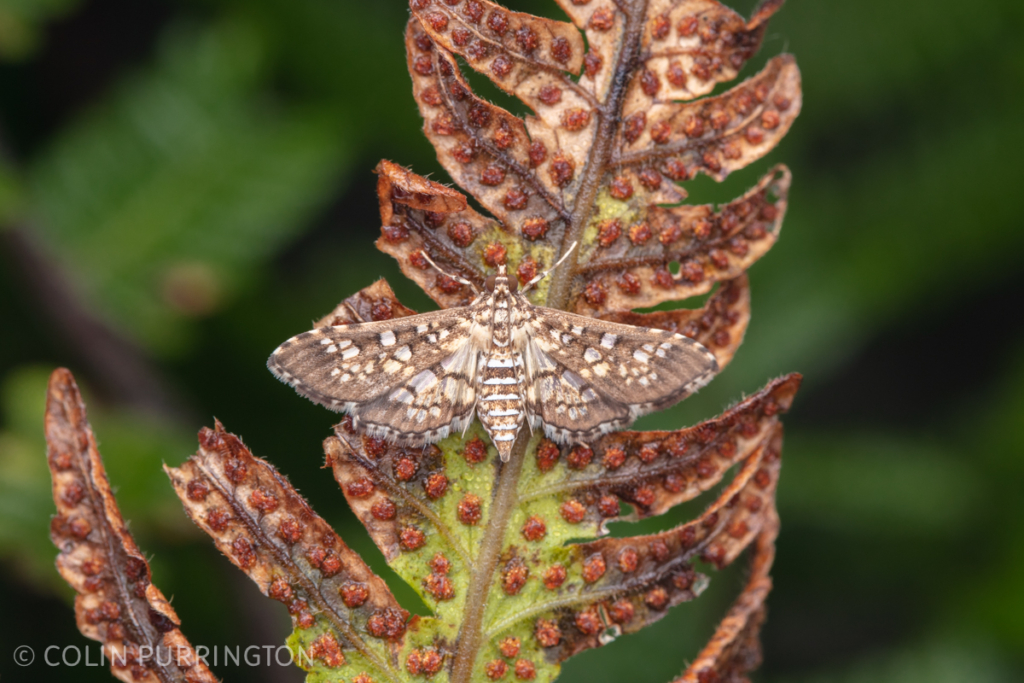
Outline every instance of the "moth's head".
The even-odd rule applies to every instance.
[[[498,266],[498,272],[488,277],[485,281],[484,285],[486,290],[493,293],[500,285],[506,287],[509,291],[514,292],[518,289],[518,279],[507,275],[506,270],[506,266],[503,264]]]

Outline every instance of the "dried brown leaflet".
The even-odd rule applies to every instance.
[[[647,6],[648,22],[643,40],[646,56],[643,69],[632,84],[627,99],[628,103],[686,100],[709,93],[717,83],[733,80],[744,63],[758,51],[769,18],[783,5],[782,0],[770,0],[760,3],[749,21],[715,0],[651,0]]]
[[[621,431],[604,436],[586,447],[551,448],[543,443],[537,448],[536,467],[540,473],[552,472],[520,494],[521,505],[554,497],[563,507],[567,502],[579,510],[573,522],[576,532],[596,533],[606,522],[620,517],[618,503],[610,507],[606,499],[612,496],[633,506],[632,519],[660,515],[678,504],[691,500],[719,483],[733,466],[747,459],[778,426],[780,415],[789,409],[801,382],[801,375],[792,374],[772,381],[760,391],[735,405],[718,417],[690,428],[671,431]]]
[[[295,657],[307,670],[365,666],[393,680],[399,680],[395,661],[406,631],[407,616],[385,585],[313,510],[276,469],[253,455],[236,436],[227,433],[220,424],[200,431],[198,452],[179,468],[164,467],[191,520],[213,538],[217,547],[255,582],[262,592],[286,605],[296,631],[292,643],[301,646],[304,656]]]
[[[746,674],[758,667],[761,663],[760,630],[766,618],[765,600],[773,584],[769,575],[775,553],[775,542],[779,529],[778,515],[773,508],[755,543],[750,565],[750,575],[742,592],[733,604],[725,618],[721,621],[708,644],[674,683],[704,683],[708,681],[748,681]]]
[[[417,2],[412,3],[414,18],[407,31],[407,52],[417,101],[427,123],[424,130],[439,152],[439,158],[452,177],[509,227],[527,228],[529,219],[564,220],[568,197],[573,195],[577,179],[575,171],[585,165],[589,144],[597,126],[594,97],[569,77],[583,66],[583,39],[577,29],[570,24],[512,12],[492,3],[478,3],[486,14],[474,25],[474,1],[449,11],[473,29],[434,21],[436,13],[444,11],[437,2],[428,10],[417,10]],[[524,121],[474,96],[451,55],[459,55],[503,89],[524,101],[538,114]],[[441,123],[451,119],[462,128],[454,139]],[[521,207],[515,200],[519,191],[531,195]],[[432,73],[424,73],[427,59],[437,66]],[[475,158],[465,153],[467,146],[479,154]],[[463,41],[464,30],[473,37]],[[441,49],[432,49],[433,40]]]
[[[316,322],[314,327],[320,327],[359,322],[378,321],[414,315],[415,311],[401,304],[397,299],[389,284],[383,278],[342,301],[333,311]]]
[[[699,560],[719,570],[732,563],[760,533],[775,524],[774,497],[779,469],[782,427],[775,426],[748,456],[735,477],[703,514],[695,520],[664,532],[647,536],[603,539],[570,547],[569,572],[575,563],[581,565],[582,582],[571,583],[545,600],[534,600],[526,614],[515,615],[520,619],[532,619],[537,630],[554,623],[561,636],[558,641],[539,639],[547,657],[562,661],[582,650],[601,646],[617,634],[637,631],[661,619],[670,607],[693,599],[706,587],[707,581],[693,566]]]
[[[775,146],[788,131],[800,108],[800,75],[792,55],[780,55],[770,60],[762,71],[721,95],[692,102],[660,102],[653,98],[637,103],[637,113],[627,115],[621,134],[616,165],[627,166],[661,161],[661,171],[670,178],[684,180],[701,171],[721,181],[732,171],[745,167]],[[642,117],[645,125],[641,127],[639,119],[627,117]]]
[[[446,308],[465,305],[471,300],[473,292],[450,275],[458,276],[482,285],[485,255],[469,249],[482,234],[497,234],[501,232],[496,223],[468,207],[465,196],[456,191],[417,175],[391,162],[382,161],[375,170],[378,175],[378,195],[383,224],[382,235],[377,241],[378,248],[396,258],[405,274],[424,289],[438,304]],[[428,257],[444,265],[447,273],[442,273],[431,266]]]
[[[125,682],[158,681],[162,683],[212,683],[216,680],[179,629],[180,620],[159,589],[152,584],[149,565],[131,536],[116,504],[75,380],[67,369],[56,369],[51,376],[48,390],[45,423],[54,499],[58,513],[51,522],[51,538],[60,551],[57,561],[58,572],[76,590],[75,609],[78,626],[83,635],[101,642],[114,676]]]
[[[771,248],[777,240],[787,204],[791,175],[786,167],[777,167],[741,198],[715,209],[712,205],[682,205],[674,208],[652,207],[641,226],[649,236],[642,240],[631,238],[637,223],[625,230],[626,220],[608,217],[596,225],[596,247],[578,268],[586,283],[575,303],[575,312],[592,315],[656,305],[661,302],[679,300],[709,292],[716,282],[734,278],[743,273]]]

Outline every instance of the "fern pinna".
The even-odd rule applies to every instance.
[[[405,381],[430,366],[414,348],[435,329],[401,321],[414,313],[400,303],[381,280],[345,300],[320,322],[300,366],[276,365],[277,373],[313,399],[351,412],[324,443],[327,461],[348,502],[396,572],[420,593],[433,615],[410,618],[385,585],[267,462],[259,459],[219,424],[201,431],[199,452],[168,474],[190,517],[265,594],[285,604],[295,627],[289,643],[312,681],[352,682],[553,680],[567,657],[658,621],[671,606],[696,598],[709,581],[700,569],[721,569],[749,549],[751,568],[747,584],[707,645],[680,677],[683,682],[741,680],[759,661],[758,641],[778,525],[774,504],[782,437],[779,415],[789,408],[801,379],[783,376],[706,423],[674,431],[647,432],[571,429],[581,416],[546,414],[540,389],[534,431],[517,421],[499,459],[492,427],[465,410],[423,414],[441,425],[418,430],[399,393],[386,393],[378,411],[393,426],[369,430],[353,402],[332,400],[331,388],[347,370],[331,364],[345,354],[351,330],[373,330],[377,366],[358,369],[398,392],[384,364]],[[557,0],[571,24],[519,13],[485,0],[413,0],[406,36],[407,60],[427,136],[452,179],[491,214],[471,209],[465,195],[385,160],[377,168],[383,232],[377,244],[444,309],[428,320],[466,321],[470,302],[500,274],[533,286],[524,305],[556,322],[528,333],[551,332],[579,358],[559,361],[552,376],[585,396],[589,372],[608,357],[630,382],[641,378],[602,333],[632,325],[639,340],[627,350],[639,364],[684,347],[706,355],[703,366],[668,363],[643,378],[669,398],[642,404],[657,409],[686,395],[686,382],[724,368],[737,351],[750,316],[747,269],[776,242],[785,210],[791,175],[784,166],[774,168],[744,196],[722,206],[686,204],[682,183],[701,172],[720,180],[769,152],[791,126],[801,106],[800,75],[792,56],[774,56],[759,73],[721,94],[708,96],[718,83],[732,80],[760,46],[767,21],[783,2],[767,0],[746,20],[714,0]],[[213,680],[188,644],[119,517],[70,372],[58,370],[51,380],[46,425],[58,512],[52,527],[62,573],[78,591],[78,622],[84,634],[102,641],[121,680]],[[658,515],[721,484],[719,495],[697,519],[667,531],[640,537],[603,538],[607,522]],[[462,71],[468,65],[526,104],[534,113],[523,120],[475,95]],[[702,308],[633,312],[711,292]],[[176,666],[164,666],[157,655],[167,649],[185,654]],[[643,411],[631,409],[607,425],[621,426]],[[410,344],[396,345],[395,329],[409,335]],[[535,278],[563,259],[546,280]]]

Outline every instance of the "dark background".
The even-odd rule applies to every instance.
[[[41,437],[45,378],[57,364],[71,367],[83,385],[110,475],[142,549],[152,554],[155,582],[172,597],[192,643],[222,645],[280,643],[290,627],[284,609],[262,597],[186,520],[160,468],[161,460],[176,465],[195,450],[194,433],[216,417],[284,471],[328,521],[388,579],[405,605],[423,611],[414,594],[389,572],[321,465],[320,442],[336,418],[280,385],[263,367],[269,351],[357,289],[386,275],[407,304],[425,311],[430,305],[371,244],[379,230],[372,167],[383,157],[445,180],[422,134],[403,60],[403,0],[22,0],[0,4],[0,588],[0,681],[112,681],[102,668],[15,667],[14,647],[87,644],[75,629],[69,591],[57,577],[47,534],[52,505]],[[1024,678],[1024,395],[1024,222],[1020,210],[1024,132],[1024,5],[1018,0],[791,0],[771,23],[764,47],[745,74],[783,50],[795,53],[804,75],[804,111],[778,151],[719,186],[703,177],[686,186],[694,201],[723,201],[739,195],[774,162],[785,161],[795,174],[782,240],[752,271],[754,315],[747,338],[734,363],[699,396],[640,425],[676,428],[710,416],[780,373],[801,370],[806,382],[789,417],[779,502],[783,524],[759,681],[998,682]],[[741,571],[714,577],[710,591],[650,629],[574,659],[564,668],[564,681],[668,681],[698,650],[742,582]],[[214,671],[227,681],[301,681],[299,670],[220,668]],[[554,3],[520,0],[511,8],[559,17]]]

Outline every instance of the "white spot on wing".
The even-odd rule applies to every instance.
[[[584,359],[591,363],[599,362],[602,358],[601,354],[595,349],[589,346],[584,353]]]
[[[361,350],[357,347],[353,346],[352,347],[345,349],[342,354],[342,359],[347,360],[353,358],[359,354]]]
[[[393,346],[396,342],[396,337],[392,331],[385,331],[379,335],[380,343],[384,346]]]
[[[389,397],[391,399],[406,404],[412,403],[415,396],[403,387],[393,391]]]
[[[647,363],[650,357],[648,354],[638,349],[633,352],[633,358],[642,363]]]
[[[410,380],[409,384],[416,393],[420,394],[436,385],[438,380],[436,375],[430,370],[423,370]]]
[[[609,333],[605,333],[601,338],[600,345],[605,348],[609,349],[613,349],[618,339],[617,335]]]
[[[394,358],[400,361],[405,362],[411,359],[412,356],[411,351],[408,345],[403,345],[405,346],[399,348],[394,354]]]

